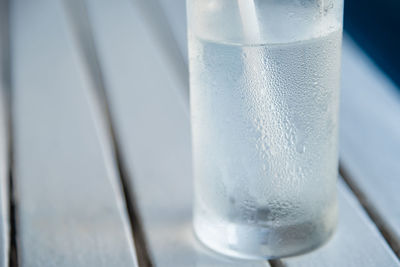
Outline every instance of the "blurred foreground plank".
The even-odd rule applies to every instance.
[[[60,267],[83,266],[103,267],[116,266],[137,266],[132,236],[123,201],[116,166],[112,154],[105,125],[96,102],[93,89],[72,37],[66,17],[66,12],[61,1],[48,0],[32,1],[16,0],[11,3],[11,15],[13,92],[14,140],[15,153],[14,166],[15,187],[17,198],[17,213],[18,253],[20,266],[56,266]]]

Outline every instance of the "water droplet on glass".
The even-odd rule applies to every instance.
[[[298,145],[297,143],[296,150],[297,152],[302,154],[303,153],[305,152],[305,145],[301,143],[299,143]]]

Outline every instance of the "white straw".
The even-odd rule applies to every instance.
[[[260,30],[257,18],[256,10],[254,2],[254,0],[238,0],[238,3],[240,15],[242,21],[243,33],[248,42],[255,42],[260,41]]]

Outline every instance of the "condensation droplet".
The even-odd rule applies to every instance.
[[[297,152],[302,154],[303,153],[305,152],[305,145],[301,143],[299,143],[298,145],[297,143],[296,150]]]

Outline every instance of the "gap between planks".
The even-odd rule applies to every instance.
[[[0,5],[1,18],[0,29],[1,52],[0,50],[1,65],[0,70],[1,70],[0,87],[2,98],[1,106],[5,122],[1,127],[5,126],[4,133],[6,134],[4,144],[5,142],[6,158],[6,188],[1,189],[6,196],[4,199],[8,201],[8,203],[2,203],[7,210],[5,210],[8,216],[7,225],[8,223],[8,230],[5,234],[9,234],[7,239],[8,244],[4,244],[8,248],[7,255],[8,259],[5,259],[9,267],[17,267],[18,265],[17,240],[16,219],[16,208],[15,194],[13,184],[13,144],[12,135],[11,90],[12,86],[11,82],[10,39],[10,5],[9,0],[1,0]]]
[[[275,259],[273,260],[269,260],[269,263],[271,267],[285,267],[286,265],[279,259]]]
[[[132,238],[134,242],[138,259],[139,266],[148,267],[153,266],[151,262],[150,257],[145,242],[144,234],[138,210],[135,204],[135,197],[129,188],[132,188],[126,170],[124,161],[120,151],[120,145],[116,136],[110,111],[102,73],[101,69],[99,65],[97,53],[92,34],[91,26],[88,19],[88,15],[85,2],[78,0],[62,1],[67,11],[69,21],[75,39],[77,43],[86,68],[94,85],[93,89],[96,99],[97,105],[101,107],[102,115],[110,135],[110,141],[115,159],[122,189],[123,196],[129,220],[132,233]]]
[[[14,188],[13,175],[13,166],[14,168],[13,161],[13,152],[12,129],[12,120],[11,113],[9,113],[9,122],[8,124],[10,137],[9,138],[9,171],[8,179],[9,201],[9,216],[10,228],[9,232],[10,236],[9,264],[10,267],[19,267],[18,257],[18,253],[17,246],[18,248],[17,239],[18,234],[16,224],[17,226],[17,204],[15,192]]]

